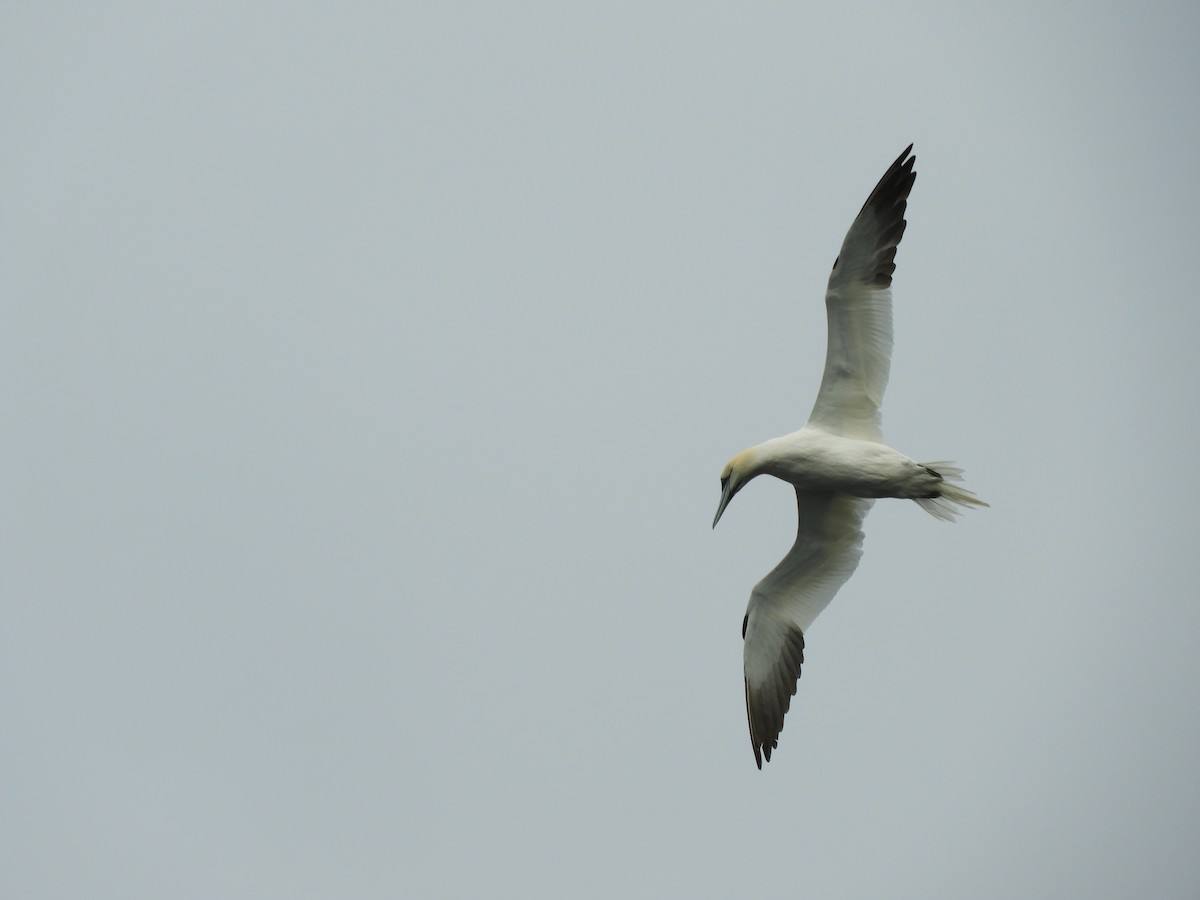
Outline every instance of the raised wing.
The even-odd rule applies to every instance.
[[[797,686],[803,661],[804,635],[812,623],[854,571],[862,554],[863,533],[861,524],[874,501],[845,495],[796,490],[799,522],[796,542],[781,562],[754,587],[743,624],[745,688],[750,737],[759,769],[765,757],[769,761]]]
[[[841,436],[881,441],[881,405],[888,380],[893,342],[891,284],[896,250],[905,229],[906,202],[915,179],[911,144],[893,163],[872,192],[846,235],[828,283],[826,298],[828,322],[827,356],[822,383],[808,423]]]

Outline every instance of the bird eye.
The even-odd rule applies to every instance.
[[[720,479],[722,489],[726,488],[730,479],[730,476],[725,476]]]

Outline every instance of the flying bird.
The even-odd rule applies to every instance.
[[[852,574],[862,554],[864,519],[876,498],[910,498],[939,520],[950,521],[965,507],[989,505],[959,484],[963,471],[949,462],[918,463],[883,443],[880,410],[888,379],[893,342],[891,285],[896,251],[906,227],[906,204],[915,179],[911,144],[892,164],[875,187],[847,233],[829,278],[826,296],[828,327],[827,353],[822,381],[809,420],[799,431],[755,445],[733,457],[722,470],[720,502],[713,523],[714,529],[732,498],[757,475],[770,474],[795,486],[799,524],[794,545],[781,562],[753,588],[743,624],[745,696],[751,742],[759,770],[776,747],[804,661],[805,637],[812,623]]]

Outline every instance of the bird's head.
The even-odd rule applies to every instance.
[[[749,481],[759,473],[752,450],[746,450],[733,457],[725,466],[720,477],[721,493],[719,505],[713,523],[714,528],[731,500]]]

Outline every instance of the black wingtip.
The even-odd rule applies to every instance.
[[[883,209],[896,206],[901,206],[899,219],[903,218],[903,206],[912,188],[916,175],[913,169],[916,159],[915,155],[910,155],[914,144],[910,144],[895,160],[880,179],[862,207],[863,211],[873,206]]]
[[[914,146],[914,144],[910,143],[901,154],[900,154],[889,168],[889,171],[902,165],[911,154]],[[915,162],[915,156],[913,156],[911,161]]]
[[[747,717],[751,743],[758,768],[762,770],[764,761],[770,762],[773,750],[777,749],[779,738],[792,698],[796,692],[804,660],[805,641],[803,631],[793,627],[786,634],[787,639],[776,667],[776,676],[764,685],[764,689],[757,703],[752,694],[749,680],[744,678]]]
[[[894,261],[896,250],[906,228],[905,216],[908,199],[916,178],[913,168],[916,157],[910,153],[914,145],[910,144],[888,169],[871,192],[859,213],[860,217],[869,212],[874,215],[876,226],[874,253],[860,277],[865,284],[877,289],[890,287],[896,267]],[[839,264],[835,261],[834,270]]]

